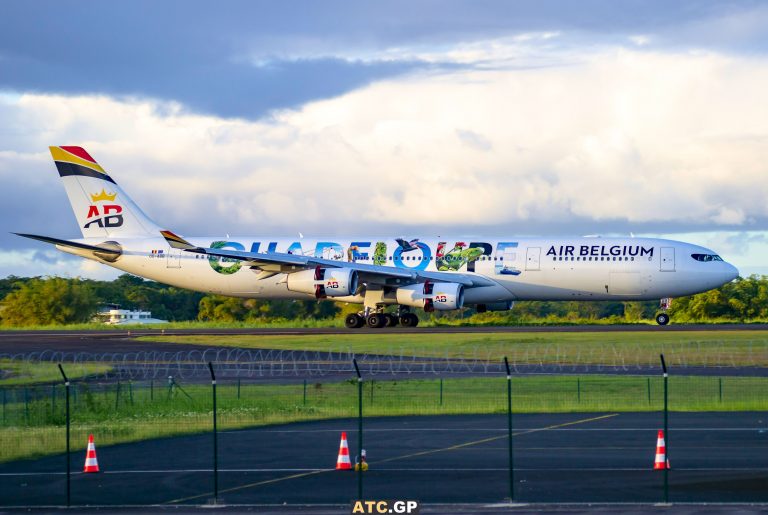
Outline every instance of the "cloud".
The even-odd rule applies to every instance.
[[[488,151],[492,149],[492,145],[488,139],[479,134],[469,130],[463,130],[457,129],[456,133],[459,139],[465,144],[472,148],[482,151]]]
[[[0,220],[0,245],[7,250],[30,245],[7,232],[20,231],[75,237],[79,232],[46,150],[49,144],[82,144],[159,224],[186,234],[293,234],[300,231],[308,235],[468,233],[545,234],[708,230],[712,228],[764,230],[768,227],[768,183],[764,180],[768,134],[768,60],[707,52],[683,53],[616,49],[583,55],[579,65],[546,68],[429,70],[379,81],[339,96],[273,112],[270,117],[253,121],[195,114],[179,103],[98,95],[65,96],[26,93],[0,96],[0,123],[9,137],[0,148],[0,201],[6,214]]]
[[[177,102],[192,111],[226,117],[260,118],[276,108],[296,108],[310,101],[337,96],[382,79],[453,66],[549,66],[578,62],[582,53],[634,41],[633,45],[651,44],[666,48],[752,51],[766,46],[765,24],[768,8],[752,2],[676,1],[617,2],[604,0],[570,1],[492,2],[446,1],[365,3],[350,1],[267,3],[233,0],[223,9],[201,0],[156,2],[147,0],[79,3],[42,0],[35,2],[13,2],[5,5],[0,22],[0,88],[31,93],[75,95],[106,95],[117,98],[145,98]]]

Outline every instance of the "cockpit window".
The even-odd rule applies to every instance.
[[[691,257],[696,260],[699,261],[705,262],[716,261],[723,261],[723,260],[719,255],[705,254],[692,254]]]

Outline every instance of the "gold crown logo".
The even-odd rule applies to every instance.
[[[117,195],[116,193],[109,194],[102,188],[101,192],[97,194],[91,194],[92,202],[105,201],[114,201]]]

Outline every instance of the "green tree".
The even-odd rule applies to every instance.
[[[68,324],[88,321],[94,314],[98,301],[90,282],[77,279],[49,278],[35,278],[20,284],[18,288],[7,295],[3,301],[2,318],[2,325],[17,327],[37,325]]]

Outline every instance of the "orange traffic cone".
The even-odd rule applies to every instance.
[[[658,431],[657,442],[655,459],[654,466],[654,470],[659,470],[670,469],[669,461],[666,457],[666,452],[665,437],[663,429]]]
[[[339,451],[337,459],[336,470],[351,470],[352,467],[350,459],[347,439],[346,432],[342,432]]]
[[[99,468],[97,460],[95,447],[93,435],[90,433],[88,441],[87,451],[84,469],[84,473],[94,473],[99,472]]]

